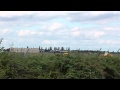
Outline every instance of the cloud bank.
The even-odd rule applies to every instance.
[[[119,48],[120,42],[119,37],[120,39],[120,12],[118,11],[0,11],[0,38],[4,38],[2,45],[8,48],[12,42],[14,43],[14,47],[28,47],[26,46],[33,47],[37,47],[42,46],[43,48],[46,47],[55,46],[60,47],[64,46],[65,47],[71,47],[71,49],[79,49],[77,48],[86,49],[91,49],[98,50],[99,48],[103,48],[103,50],[107,50],[109,49],[112,51],[117,51]]]

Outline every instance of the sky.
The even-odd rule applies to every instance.
[[[101,50],[117,51],[120,47],[120,11],[0,11],[0,38],[3,38],[3,43],[2,41],[1,46],[3,46],[6,48],[13,47],[17,47],[19,48],[28,46],[32,48],[35,47],[35,48],[40,46],[44,48],[52,46],[53,47],[70,47],[71,51],[73,48],[74,50],[78,49],[83,50],[98,50],[101,48],[103,49]]]

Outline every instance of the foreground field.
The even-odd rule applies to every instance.
[[[96,53],[96,55],[81,54],[75,53],[69,54],[71,55],[64,56],[61,54],[44,53],[42,54],[32,54],[14,53],[0,53],[0,78],[3,79],[120,79],[120,57],[116,56],[118,55],[111,57],[99,57]]]

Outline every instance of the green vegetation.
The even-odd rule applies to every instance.
[[[120,57],[116,55],[115,57],[115,55],[112,57],[108,57],[98,56],[98,54],[92,54],[90,55],[81,53],[73,52],[66,56],[61,55],[63,54],[44,53],[31,54],[29,53],[25,54],[23,53],[1,52],[0,50],[0,79],[120,79]],[[1,48],[0,48],[1,50],[3,49]]]
[[[2,52],[4,53],[0,53],[0,78],[3,79],[119,79],[120,77],[120,59],[118,56],[108,57],[99,57],[96,55],[77,54],[74,54],[74,53],[68,56],[64,56],[60,54],[45,53],[41,54],[28,54],[24,55],[23,53],[8,53]]]

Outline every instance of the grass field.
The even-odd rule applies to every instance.
[[[70,54],[71,55],[64,56],[61,54],[46,53],[40,54],[42,53],[34,54],[30,54],[16,53],[12,53],[2,52],[4,53],[0,53],[0,78],[3,79],[119,79],[120,77],[120,57],[117,55],[112,56],[114,57],[101,57],[97,55],[99,54],[84,54],[75,52]]]

